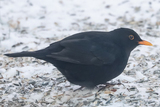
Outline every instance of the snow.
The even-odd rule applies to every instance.
[[[90,92],[94,93],[98,90],[87,90],[83,89],[82,91],[74,92],[70,91],[79,88],[79,86],[71,84],[67,81],[60,83],[55,83],[56,79],[62,76],[55,68],[52,64],[43,64],[42,65],[43,61],[36,60],[32,58],[14,59],[3,56],[4,53],[13,52],[30,51],[41,49],[46,47],[50,44],[70,35],[80,32],[93,30],[108,31],[121,27],[126,27],[134,29],[141,37],[143,39],[151,42],[153,45],[152,47],[144,46],[139,46],[133,50],[129,59],[128,64],[123,73],[111,81],[116,81],[121,80],[126,87],[120,86],[113,86],[119,89],[114,93],[114,98],[117,100],[112,100],[112,102],[106,106],[113,107],[132,107],[135,105],[132,105],[125,100],[118,100],[120,94],[123,93],[128,97],[125,97],[130,99],[130,95],[136,92],[132,91],[128,91],[133,85],[138,91],[135,96],[141,95],[142,102],[149,101],[156,101],[156,106],[160,105],[159,101],[160,99],[156,97],[150,93],[145,93],[149,88],[153,89],[156,93],[160,94],[159,79],[159,74],[154,74],[154,70],[159,70],[160,36],[160,20],[159,22],[160,14],[160,2],[157,0],[117,0],[119,1],[111,0],[42,0],[21,0],[17,2],[16,0],[1,0],[0,3],[0,73],[3,77],[2,81],[11,81],[8,83],[0,84],[0,87],[7,87],[15,91],[14,93],[4,94],[0,97],[0,102],[4,99],[9,102],[16,94],[18,98],[23,97],[17,92],[16,88],[8,87],[13,84],[12,78],[14,80],[18,72],[20,72],[19,77],[24,79],[31,80],[37,78],[37,81],[40,81],[39,76],[45,76],[54,81],[49,83],[50,85],[54,84],[51,93],[52,95],[47,96],[48,101],[53,101],[53,99],[58,102],[54,104],[58,106],[63,103],[65,106],[69,103],[65,103],[70,99],[74,101],[73,107],[74,106],[80,103],[79,97],[89,102],[94,99],[90,97],[83,98],[84,93]],[[25,94],[27,98],[25,101],[31,102],[35,102],[35,100],[42,100],[42,97],[44,97],[44,93],[40,92],[38,93],[33,93],[29,95]],[[63,94],[63,93],[57,91],[57,87],[62,87],[64,92],[65,92],[64,97],[60,100],[56,100],[59,99],[52,96],[56,95]],[[130,71],[137,71],[132,75],[126,75]],[[144,106],[153,106],[148,104],[146,104],[140,103]],[[103,92],[100,97],[106,97]],[[41,89],[44,91],[49,90],[46,88]],[[92,106],[96,106],[95,103],[91,103]],[[148,82],[140,83],[141,80]],[[68,92],[71,96],[71,99],[68,95]],[[105,103],[104,99],[101,103]],[[19,82],[23,80],[17,80]],[[19,43],[23,44],[17,45]],[[13,45],[16,45],[14,48]]]

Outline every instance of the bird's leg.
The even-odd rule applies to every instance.
[[[82,85],[80,88],[74,90],[75,93],[77,90],[80,90],[84,88]]]
[[[123,84],[119,82],[120,83],[109,83],[103,84],[106,86],[102,86],[98,91],[99,92],[104,90],[105,89],[115,85],[123,85]]]
[[[105,90],[105,89],[115,85],[108,83],[106,83],[106,85],[105,83],[103,87],[102,85],[98,91],[99,92]]]
[[[123,84],[119,82],[120,83],[110,83],[102,84],[105,86],[101,86],[101,88],[96,92],[95,97],[100,93],[98,92],[105,90],[105,89],[115,85],[122,85],[120,84],[124,85]]]

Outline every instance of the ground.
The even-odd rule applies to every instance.
[[[160,37],[160,4],[159,0],[81,0],[18,0],[0,0],[0,105],[3,107],[18,107],[22,106],[27,107],[57,107],[65,106],[82,107],[100,106],[117,107],[156,107],[160,106],[160,56],[160,43],[159,45]],[[124,27],[134,29],[141,37],[143,39],[151,42],[154,46],[151,47],[147,46],[138,46],[131,54],[127,65],[123,73],[119,76],[111,81],[115,83],[121,82],[124,85],[116,85],[97,93],[98,89],[96,88],[92,90],[85,89],[74,91],[80,86],[70,84],[56,68],[52,65],[43,61],[32,58],[9,58],[3,55],[4,53],[26,51],[31,51],[41,49],[56,41],[60,40],[68,36],[79,32],[88,31],[110,31],[119,27]]]

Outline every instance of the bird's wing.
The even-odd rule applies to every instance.
[[[50,55],[47,55],[47,57],[50,57],[59,60],[72,63],[80,64],[91,65],[91,64],[96,65],[110,64],[115,61],[115,56],[114,51],[117,50],[113,48],[115,48],[108,44],[109,45],[105,45],[105,48],[98,44],[91,41],[92,40],[80,39],[73,39],[69,40],[65,40],[60,42],[60,45],[64,47],[60,52],[54,52]]]

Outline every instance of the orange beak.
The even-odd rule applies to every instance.
[[[143,45],[153,46],[150,42],[143,40],[141,41],[139,41],[138,44]]]

